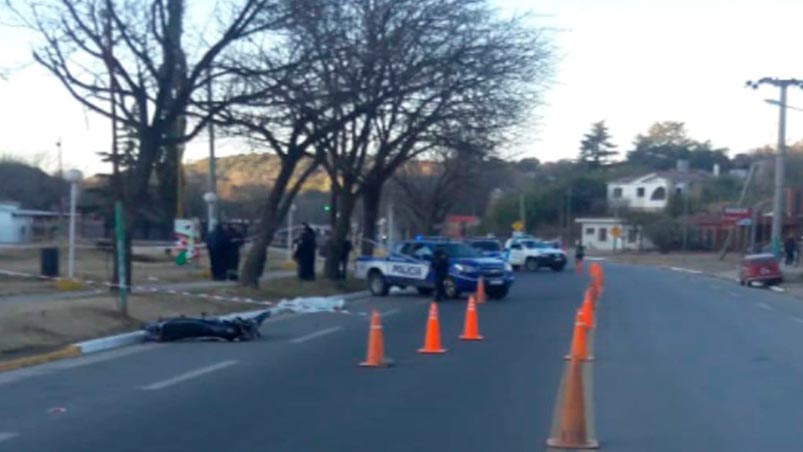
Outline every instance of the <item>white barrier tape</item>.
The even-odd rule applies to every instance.
[[[214,294],[198,293],[194,293],[186,291],[178,291],[174,289],[164,289],[154,286],[148,286],[136,285],[131,287],[132,292],[137,293],[137,292],[162,293],[170,295],[174,295],[207,299],[264,306],[275,306],[275,302],[264,300],[257,300],[233,296],[229,297]],[[0,275],[28,278],[49,281],[65,281],[69,280],[68,278],[56,277],[50,277],[28,273],[0,269]],[[86,280],[74,279],[73,281],[90,286],[103,286],[109,288],[119,288],[120,286],[106,281],[98,283],[92,280]]]

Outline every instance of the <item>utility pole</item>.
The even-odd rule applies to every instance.
[[[58,166],[58,178],[62,178],[63,176],[63,162],[62,145],[62,141],[60,136],[56,143],[57,150]]]
[[[762,85],[767,84],[780,89],[779,106],[778,142],[776,154],[775,175],[771,237],[772,251],[778,261],[781,255],[781,238],[784,213],[783,193],[785,166],[786,142],[785,134],[786,122],[787,92],[789,87],[803,88],[803,80],[797,79],[782,79],[765,77],[757,81],[748,81],[746,86],[756,89]]]
[[[573,186],[574,185],[570,184],[568,189],[566,215],[567,239],[567,244],[570,245],[573,243],[572,210]]]

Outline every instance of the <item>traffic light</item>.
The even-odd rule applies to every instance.
[[[324,204],[323,209],[326,212],[330,212],[331,210],[331,206],[329,205],[325,205]]]

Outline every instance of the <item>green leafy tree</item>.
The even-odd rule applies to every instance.
[[[615,150],[616,146],[610,142],[611,136],[604,121],[600,121],[592,124],[592,130],[586,134],[581,142],[579,160],[588,164],[593,168],[597,168],[607,164],[609,159],[619,153]]]
[[[689,160],[691,168],[710,171],[715,164],[719,164],[722,170],[730,168],[730,161],[726,154],[726,149],[714,147],[710,141],[701,142],[689,138],[684,123],[674,121],[656,122],[651,126],[646,134],[637,136],[634,142],[634,149],[627,153],[627,162],[644,166],[654,170],[665,170],[673,168],[678,160]]]

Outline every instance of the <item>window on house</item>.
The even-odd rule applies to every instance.
[[[622,188],[620,187],[616,187],[613,191],[613,198],[622,198],[623,192]]]
[[[595,228],[586,228],[585,233],[587,235],[591,235],[593,236],[595,232]]]
[[[600,228],[598,231],[598,241],[603,242],[607,241],[607,229],[605,228]]]
[[[666,189],[663,187],[657,187],[653,192],[651,196],[651,200],[665,200],[666,198]]]
[[[637,230],[634,228],[630,228],[628,231],[628,243],[636,243],[638,234],[637,235]]]
[[[645,188],[643,187],[638,187],[637,190],[637,197],[642,198],[645,196]]]

